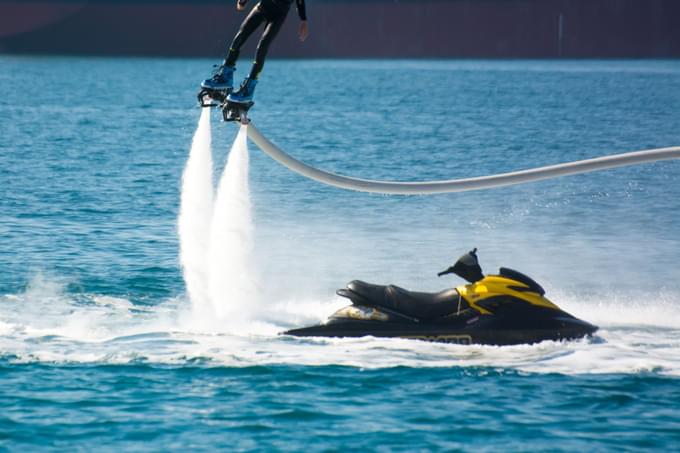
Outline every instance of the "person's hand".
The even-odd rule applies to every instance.
[[[237,0],[236,5],[237,12],[238,11],[242,11],[244,10],[246,6],[247,0]]]
[[[300,41],[304,42],[307,38],[309,33],[308,28],[308,24],[306,20],[305,21],[301,21],[298,32],[299,37]]]

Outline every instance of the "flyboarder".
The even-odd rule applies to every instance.
[[[299,39],[304,42],[308,35],[308,28],[305,4],[305,0],[260,0],[252,9],[241,25],[232,42],[225,60],[218,68],[213,77],[202,82],[201,87],[205,89],[219,91],[231,91],[233,87],[233,77],[237,60],[242,46],[250,36],[261,24],[265,24],[264,30],[257,47],[255,58],[249,74],[244,80],[238,90],[227,95],[227,101],[237,103],[247,103],[252,101],[259,75],[262,70],[267,52],[271,43],[277,35],[285,20],[292,2],[295,1],[298,14],[301,21],[298,31]],[[237,0],[236,11],[243,11],[248,0]]]

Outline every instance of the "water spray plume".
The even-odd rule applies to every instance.
[[[247,144],[247,126],[242,126],[230,151],[227,164],[221,177],[215,201],[210,238],[209,265],[209,292],[214,312],[219,320],[234,319],[244,319],[255,307],[257,303],[258,288],[253,256],[254,242],[248,175],[249,160]]]
[[[213,167],[211,147],[211,136],[210,109],[204,107],[193,140],[189,157],[182,178],[181,204],[178,222],[178,229],[180,240],[180,260],[187,289],[194,313],[199,315],[210,316],[211,306],[207,290],[208,284],[208,273],[207,258],[209,247],[210,229],[213,207],[213,185],[212,181]]]

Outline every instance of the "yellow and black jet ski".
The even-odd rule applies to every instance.
[[[475,249],[460,258],[455,264],[437,275],[453,273],[467,280],[469,284],[435,293],[413,292],[394,285],[376,285],[357,280],[350,282],[346,288],[338,290],[337,294],[351,300],[352,304],[337,311],[324,324],[290,330],[284,334],[296,336],[341,337],[393,337],[462,344],[512,345],[537,343],[546,340],[570,340],[592,335],[598,328],[565,312],[546,298],[544,289],[530,277],[509,268],[501,268],[498,275],[483,275]]]

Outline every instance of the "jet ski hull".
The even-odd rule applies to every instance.
[[[332,318],[325,324],[290,330],[283,334],[301,337],[360,337],[367,336],[412,339],[435,342],[461,344],[504,345],[533,344],[548,340],[556,341],[580,339],[591,335],[597,331],[597,327],[563,312],[558,316],[544,320],[533,327],[522,326],[489,316],[480,316],[464,319],[455,319],[448,322],[387,322],[379,320],[368,320],[344,318]]]

